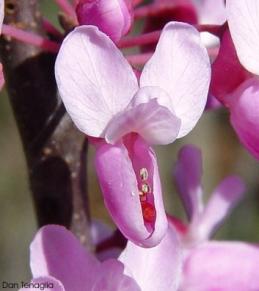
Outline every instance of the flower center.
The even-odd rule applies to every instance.
[[[141,168],[140,171],[141,184],[140,185],[139,196],[141,204],[143,217],[145,221],[150,223],[154,222],[156,214],[156,211],[154,206],[148,201],[150,200],[149,198],[152,194],[152,190],[149,184],[148,183],[148,172],[146,168]]]

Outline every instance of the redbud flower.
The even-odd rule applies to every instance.
[[[59,92],[67,110],[77,127],[90,137],[98,138],[95,164],[97,173],[104,196],[106,206],[120,230],[127,238],[139,244],[150,247],[159,243],[165,234],[167,227],[167,221],[163,205],[160,182],[155,154],[151,148],[150,144],[168,144],[190,132],[198,121],[205,107],[210,77],[210,67],[208,55],[200,40],[199,34],[194,28],[187,24],[171,22],[164,28],[154,54],[144,67],[139,82],[129,64],[112,41],[95,27],[91,26],[82,26],[77,28],[67,36],[62,45],[56,61],[55,71]]]
[[[251,73],[259,75],[259,59],[258,55],[259,45],[259,38],[258,33],[259,27],[257,18],[259,13],[259,4],[257,0],[242,0],[238,1],[232,0],[227,0],[227,13],[230,35],[228,29],[223,36],[221,47],[218,58],[213,65],[212,78],[212,93],[224,103],[229,108],[231,123],[242,143],[255,158],[259,159],[259,133],[258,129],[259,119],[259,82],[258,78],[252,78]],[[239,62],[239,60],[244,67],[243,69]]]
[[[78,19],[80,25],[93,25],[97,26],[100,30],[109,36],[114,42],[118,42],[121,38],[123,36],[128,33],[131,27],[133,19],[131,1],[127,0],[80,0],[77,6],[76,11]]]
[[[226,101],[229,107],[230,111],[230,117],[231,123],[237,134],[239,138],[242,143],[256,159],[259,159],[259,77],[254,77],[242,83]]]
[[[200,150],[194,146],[188,145],[182,148],[179,153],[177,162],[174,173],[175,179],[179,194],[182,200],[189,220],[188,233],[183,234],[185,235],[184,241],[188,245],[193,245],[200,243],[209,239],[223,222],[226,217],[243,196],[245,188],[243,181],[238,176],[230,176],[224,179],[216,188],[205,206],[203,202],[203,193],[201,184],[202,168],[202,159]]]
[[[179,154],[175,172],[175,176],[178,189],[188,215],[189,223],[183,230],[179,229],[178,233],[184,254],[183,271],[179,290],[186,291],[196,291],[219,290],[226,291],[230,290],[245,291],[259,290],[259,278],[257,272],[259,265],[259,246],[243,242],[213,241],[209,240],[233,208],[242,197],[245,188],[242,180],[236,176],[231,176],[224,179],[216,188],[213,192],[206,205],[203,204],[202,198],[203,194],[201,185],[202,165],[201,152],[196,147],[188,145],[182,148]]]
[[[239,59],[242,65],[249,71],[254,74],[259,75],[259,56],[258,52],[259,48],[259,36],[258,32],[259,26],[258,22],[259,4],[258,0],[241,0],[237,1],[233,0],[228,0],[226,1],[228,16],[228,22],[230,29],[231,34],[236,50]]]
[[[43,284],[48,282],[52,284],[54,288],[50,288],[45,290],[64,291],[100,291],[104,290],[109,291],[150,291],[165,290],[176,291],[178,287],[179,283],[182,258],[181,253],[175,232],[169,229],[161,244],[156,247],[149,249],[141,248],[129,242],[125,249],[118,259],[111,259],[100,262],[93,254],[86,250],[74,236],[74,235],[63,227],[54,225],[49,225],[40,229],[31,243],[30,252],[30,264],[33,277],[31,284],[41,283]],[[20,290],[36,291],[38,288],[25,288]]]

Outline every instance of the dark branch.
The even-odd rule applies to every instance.
[[[89,224],[89,215],[86,184],[86,163],[87,143],[84,136],[74,127],[70,119],[66,114],[63,106],[58,98],[54,74],[55,55],[47,54],[43,52],[38,48],[4,37],[1,41],[1,53],[8,92],[23,144],[28,167],[30,183],[39,224],[40,226],[52,223],[64,225],[72,230],[81,240],[84,244],[90,247]],[[6,0],[5,22],[44,36],[37,0]]]

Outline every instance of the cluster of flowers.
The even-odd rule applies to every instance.
[[[194,146],[186,146],[180,152],[174,175],[189,221],[188,226],[165,213],[156,157],[151,145],[166,145],[186,135],[195,127],[205,108],[224,106],[229,109],[231,123],[242,143],[255,158],[259,158],[259,60],[257,53],[259,46],[259,23],[257,19],[259,4],[258,0],[229,0],[225,1],[155,0],[153,4],[141,5],[142,1],[118,0],[83,0],[75,1],[75,6],[64,0],[58,0],[58,4],[74,21],[75,27],[60,43],[46,42],[33,35],[3,24],[2,33],[58,53],[55,68],[55,72],[58,89],[67,111],[75,124],[87,137],[96,150],[95,165],[106,206],[119,230],[128,240],[126,247],[116,258],[109,258],[115,253],[110,249],[102,262],[85,250],[70,232],[59,226],[46,226],[39,231],[31,245],[31,266],[34,282],[53,282],[55,291],[112,290],[173,291],[232,290],[245,291],[259,290],[259,246],[238,242],[222,242],[208,241],[218,226],[241,197],[244,191],[243,182],[237,177],[227,177],[216,189],[205,207],[202,201],[201,176],[201,153]],[[138,36],[126,36],[135,19],[145,18],[144,32]],[[139,46],[141,54],[123,56],[122,48]],[[47,32],[59,34],[50,23],[44,22]],[[97,241],[101,239],[100,227],[93,226]],[[204,31],[216,36],[219,42],[207,35],[200,37]],[[0,7],[3,16],[3,0]]]

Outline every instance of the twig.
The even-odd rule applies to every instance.
[[[86,161],[87,145],[85,137],[73,125],[70,119],[66,114],[57,94],[54,71],[55,54],[47,53],[40,48],[20,42],[8,37],[2,37],[1,44],[1,53],[8,92],[23,144],[27,162],[31,189],[36,209],[38,220],[40,226],[51,223],[64,225],[69,228],[80,238],[81,242],[91,249],[88,201],[86,187]],[[5,0],[6,10],[5,20],[6,24],[21,27],[31,33],[37,34],[46,39],[42,26],[42,21],[39,11],[37,0]]]

